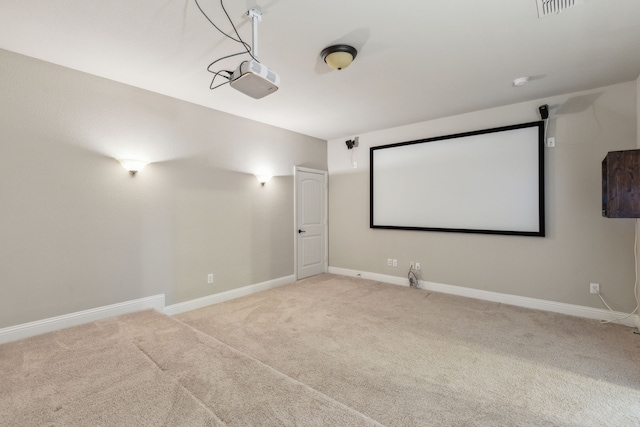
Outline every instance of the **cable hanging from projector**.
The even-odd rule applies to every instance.
[[[194,0],[197,7],[210,24],[219,32],[233,41],[239,43],[244,47],[244,51],[224,56],[217,59],[208,65],[207,71],[214,74],[210,87],[211,90],[215,89],[230,82],[233,71],[223,70],[214,71],[212,68],[216,63],[226,59],[241,55],[248,54],[255,60],[259,62],[254,56],[251,50],[251,46],[243,40],[239,34],[235,25],[230,17],[222,0],[220,0],[220,4],[237,37],[235,38],[224,31],[211,19],[203,9],[197,0]],[[216,86],[214,84],[217,77],[225,78],[228,80]],[[227,76],[223,75],[225,72]]]
[[[244,51],[227,55],[217,59],[208,65],[207,71],[214,74],[210,86],[211,90],[227,84],[251,97],[258,99],[277,91],[280,79],[278,75],[261,64],[258,58],[257,27],[263,13],[257,8],[250,9],[246,15],[252,19],[252,46],[245,42],[240,35],[224,5],[223,0],[220,0],[220,4],[237,38],[227,33],[217,26],[214,22],[204,11],[197,0],[194,0],[198,8],[205,17],[221,34],[244,47]],[[246,54],[250,55],[252,59],[248,61],[243,61],[234,71],[226,70],[214,70],[213,66],[223,60]],[[226,78],[225,82],[215,85],[216,77]]]

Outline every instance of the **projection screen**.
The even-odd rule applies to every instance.
[[[544,121],[528,123],[374,147],[370,148],[370,228],[376,228],[536,236],[545,236],[544,208]]]

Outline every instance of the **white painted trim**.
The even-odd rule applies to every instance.
[[[293,232],[294,242],[294,275],[297,280],[298,272],[298,261],[297,252],[298,248],[297,217],[297,203],[298,205],[297,197],[297,175],[299,168],[298,166],[293,166],[294,189],[293,202],[293,210],[294,228]]]
[[[211,295],[185,302],[171,305],[165,307],[165,295],[162,294],[96,308],[45,319],[0,329],[0,344],[14,341],[91,322],[147,309],[154,309],[169,315],[173,315],[255,293],[295,282],[295,274],[260,283]]]
[[[374,280],[391,284],[403,286],[409,286],[408,278],[387,275],[362,271],[333,267],[330,266],[328,272],[332,274],[336,274],[340,275],[361,277],[365,279]]]
[[[165,296],[163,294],[148,297],[91,309],[59,316],[0,329],[0,344],[18,340],[41,334],[71,327],[111,317],[143,310],[148,309],[155,309],[159,311],[163,311],[165,304]]]
[[[427,290],[477,299],[534,309],[597,320],[613,321],[620,319],[619,323],[627,326],[640,328],[640,316],[635,314],[624,319],[627,313],[616,312],[612,313],[608,310],[551,301],[470,288],[425,281],[420,281],[421,288]],[[355,276],[397,285],[408,286],[408,278],[399,277],[334,267],[329,267],[329,273],[350,276]]]
[[[271,280],[260,283],[226,291],[211,295],[188,301],[167,306],[164,309],[164,313],[171,316],[215,304],[274,288],[295,282],[295,275],[292,275]]]
[[[323,175],[327,175],[328,173],[326,170],[316,169],[306,167],[298,166],[294,166],[294,172],[297,171],[319,174]]]

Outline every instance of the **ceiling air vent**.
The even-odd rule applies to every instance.
[[[538,13],[540,18],[550,15],[559,13],[566,9],[583,3],[583,0],[536,0],[538,8]]]

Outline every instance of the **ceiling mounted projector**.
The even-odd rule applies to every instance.
[[[252,19],[252,60],[242,62],[233,73],[230,78],[230,86],[239,91],[255,99],[259,99],[277,91],[280,83],[280,79],[278,75],[267,67],[261,64],[258,60],[258,42],[257,38],[258,24],[262,17],[262,12],[256,8],[252,8],[246,13]]]
[[[207,71],[212,72],[214,76],[210,85],[210,89],[213,90],[226,84],[239,91],[255,99],[259,99],[277,91],[280,84],[280,78],[276,73],[260,63],[258,56],[258,41],[257,37],[258,29],[258,22],[260,22],[262,17],[262,12],[256,8],[250,8],[246,15],[251,18],[252,24],[252,46],[242,40],[234,24],[226,10],[221,0],[222,7],[226,15],[238,38],[237,40],[221,30],[207,15],[198,4],[196,0],[196,4],[202,13],[213,26],[224,35],[241,44],[246,51],[225,56],[214,61],[207,67]],[[249,54],[252,60],[244,61],[232,72],[225,70],[214,71],[211,67],[220,61],[241,54]],[[227,78],[225,82],[214,86],[214,83],[217,77]]]
[[[233,73],[230,79],[230,86],[239,91],[255,99],[259,99],[278,90],[280,79],[277,74],[265,66],[254,60],[242,62]]]

